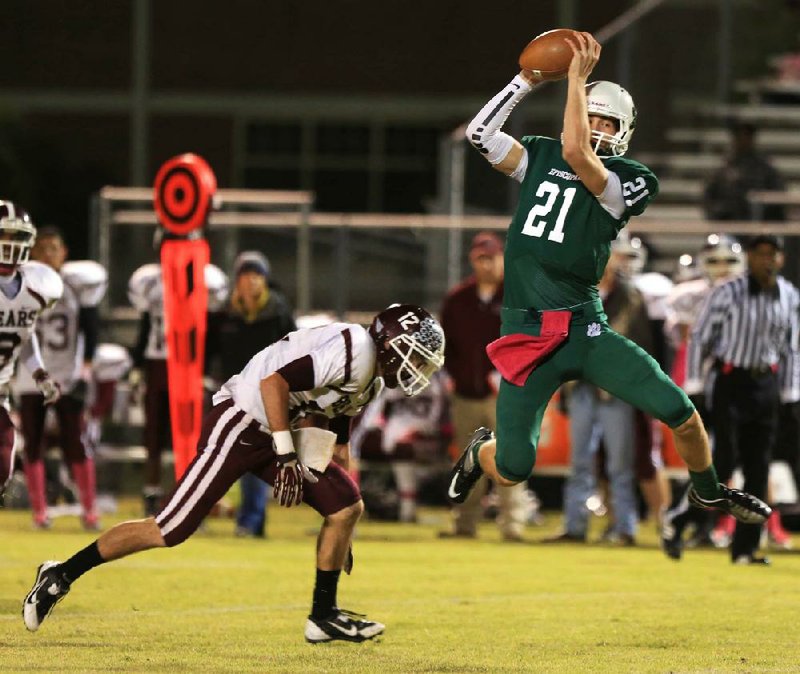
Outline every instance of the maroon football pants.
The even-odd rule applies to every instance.
[[[198,446],[198,453],[166,501],[165,505],[155,518],[167,546],[171,547],[184,541],[196,530],[213,507],[242,475],[250,471],[272,485],[278,468],[271,435],[262,431],[258,422],[228,400],[215,406],[204,420]],[[361,499],[359,489],[344,469],[332,462],[323,473],[316,473],[318,483],[304,482],[303,501],[325,517],[357,503]]]
[[[1,495],[14,470],[15,442],[15,430],[7,409],[3,406],[0,406],[0,493]]]

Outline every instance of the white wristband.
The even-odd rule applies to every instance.
[[[273,440],[276,452],[279,455],[287,455],[295,452],[295,449],[290,430],[283,430],[281,431],[276,431],[272,433]]]

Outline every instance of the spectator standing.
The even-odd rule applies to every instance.
[[[486,346],[500,336],[501,311],[503,294],[503,245],[501,239],[493,232],[480,232],[473,238],[468,257],[474,273],[449,292],[443,302],[441,316],[446,339],[445,346],[445,369],[452,381],[451,410],[455,441],[459,446],[465,443],[473,431],[482,425],[493,429],[496,425],[495,408],[499,378],[486,353]],[[504,539],[508,541],[521,541],[526,515],[525,484],[521,483],[510,487],[496,486],[499,499],[498,525]],[[441,536],[475,537],[482,512],[482,499],[488,488],[488,479],[483,479],[472,492],[464,504],[454,506],[454,529],[450,532],[442,532]]]
[[[234,262],[234,286],[230,301],[224,310],[210,317],[207,344],[208,369],[220,381],[225,381],[243,369],[252,356],[266,346],[274,343],[296,329],[291,307],[285,296],[275,288],[270,286],[270,265],[268,259],[258,251],[247,251],[240,254]],[[247,473],[240,478],[241,503],[237,519],[236,535],[264,537],[265,529],[268,488],[265,482],[251,473]]]
[[[750,220],[762,220],[781,221],[785,220],[785,208],[781,205],[769,205],[762,208],[750,202],[749,191],[760,190],[784,190],[785,186],[782,177],[765,156],[757,150],[755,145],[757,130],[755,124],[738,121],[730,127],[731,139],[731,150],[725,162],[712,176],[705,188],[704,205],[706,217],[711,220],[745,221]]]
[[[782,241],[773,235],[756,235],[747,242],[748,273],[714,287],[691,332],[685,388],[690,395],[702,395],[704,385],[701,368],[704,354],[709,354],[714,360],[713,372],[715,376],[711,404],[711,424],[715,437],[714,465],[722,482],[727,482],[737,464],[741,465],[746,490],[757,497],[766,498],[769,465],[776,438],[780,404],[800,399],[800,371],[797,366],[800,295],[796,287],[778,274],[781,262]],[[739,564],[769,564],[769,559],[756,556],[762,525],[737,522],[731,548],[732,562]],[[779,370],[785,374],[782,381],[778,374]],[[665,550],[670,554],[666,539]]]
[[[569,408],[571,447],[571,473],[565,485],[565,520],[563,533],[545,540],[549,542],[586,542],[589,512],[585,504],[596,488],[594,457],[602,437],[605,449],[606,467],[614,516],[613,529],[603,538],[621,545],[634,545],[638,519],[634,463],[634,407],[587,382],[579,382],[572,387],[569,396]],[[651,333],[646,304],[640,292],[621,274],[624,254],[612,246],[612,255],[598,286],[610,327],[646,351],[652,350]]]

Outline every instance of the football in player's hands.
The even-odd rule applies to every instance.
[[[565,78],[568,72],[573,53],[566,38],[573,38],[577,32],[570,29],[555,29],[541,34],[534,38],[523,50],[519,58],[519,67],[531,72],[536,79],[547,80],[559,80]]]

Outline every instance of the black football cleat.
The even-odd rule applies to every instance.
[[[719,510],[729,514],[745,524],[760,524],[766,521],[772,512],[771,508],[760,499],[745,492],[720,484],[721,495],[719,498],[707,500],[699,496],[694,488],[690,489],[688,495],[689,502],[696,507],[709,510]]]
[[[454,503],[461,504],[466,500],[471,490],[484,473],[478,462],[474,461],[472,457],[472,452],[474,448],[494,438],[493,432],[485,427],[481,427],[474,431],[464,451],[452,470],[450,482],[448,489],[448,498]]]
[[[674,520],[681,518],[682,513],[677,516],[668,511],[664,514],[661,529],[661,541],[662,547],[666,555],[671,559],[677,561],[681,561],[684,545],[682,537],[684,527]]]
[[[771,562],[769,558],[746,554],[744,555],[740,555],[732,559],[732,563],[736,565],[770,566]]]
[[[366,616],[338,608],[334,608],[333,612],[324,619],[317,619],[309,614],[304,633],[306,641],[310,643],[322,643],[336,640],[340,640],[359,643],[373,638],[383,633],[385,625],[373,621],[363,620]]]
[[[36,631],[47,617],[56,605],[70,591],[70,583],[59,569],[61,562],[49,561],[39,565],[34,585],[24,600],[22,613],[26,628],[30,631]]]

